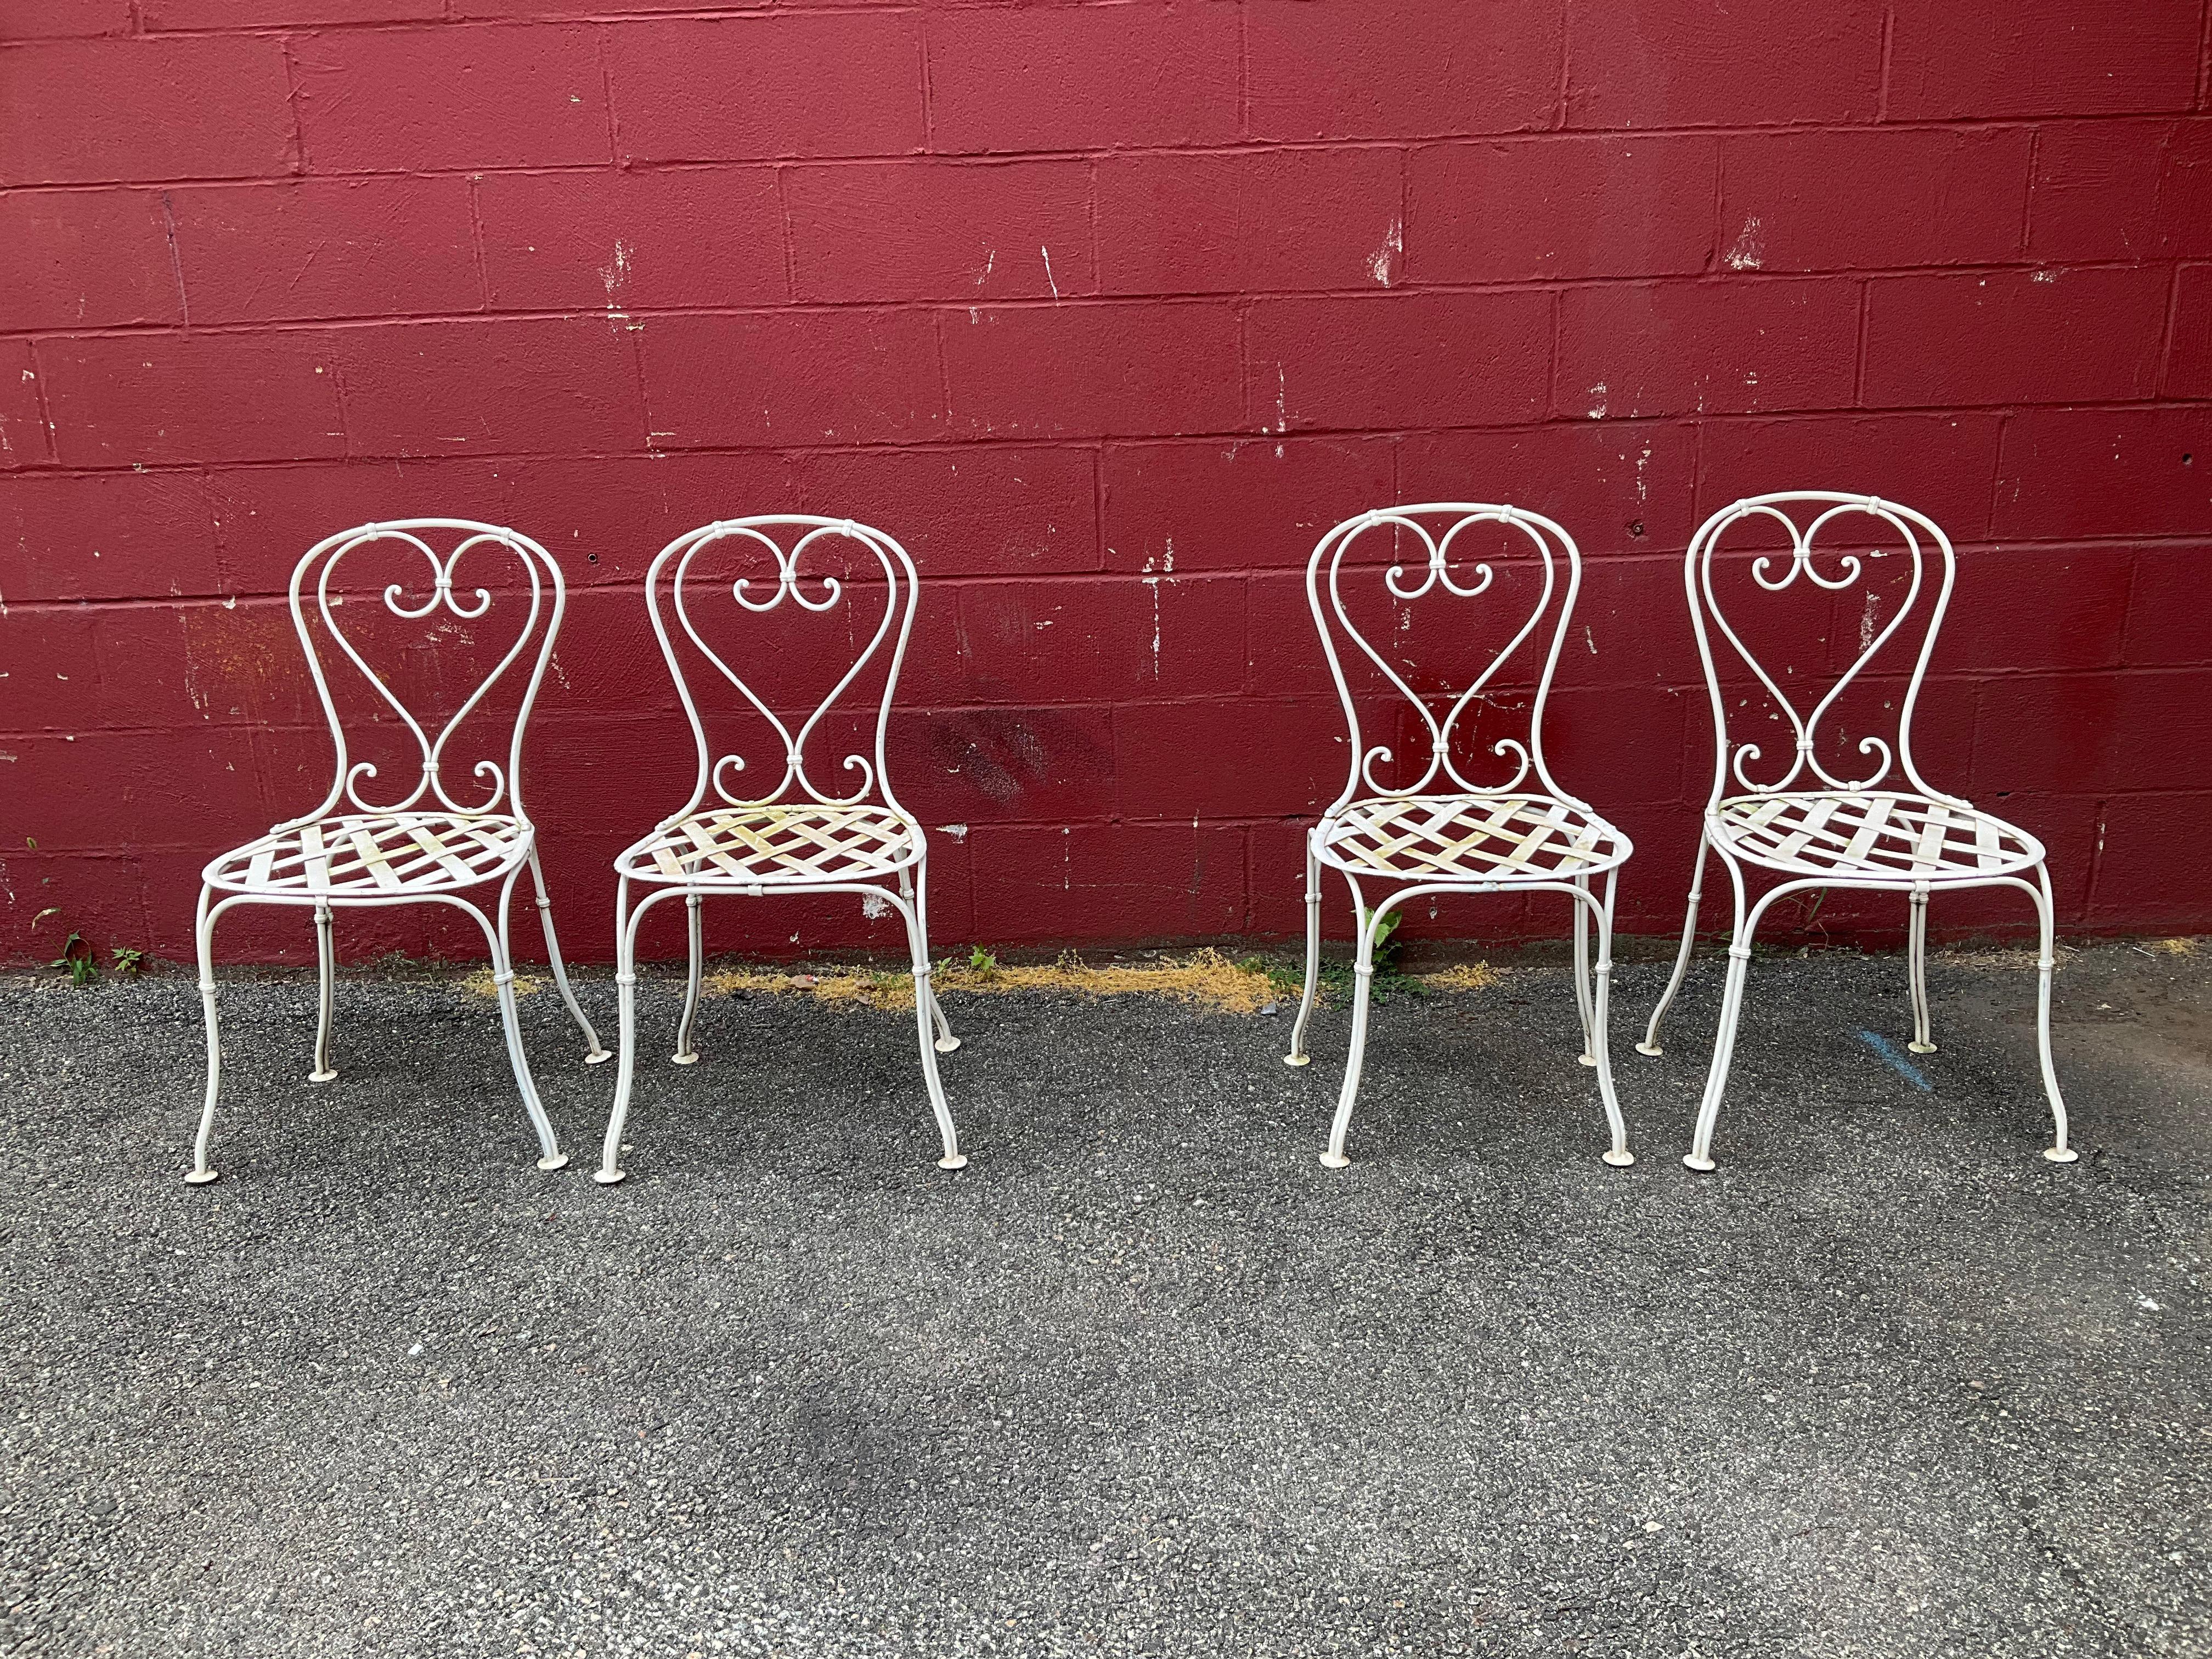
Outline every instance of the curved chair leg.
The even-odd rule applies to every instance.
[[[1575,987],[1583,1042],[1579,1060],[1581,1064],[1595,1067],[1598,1063],[1595,1051],[1594,1021],[1595,1015],[1592,992],[1589,935],[1589,884],[1587,877],[1577,878],[1574,884],[1581,896],[1573,904]]]
[[[1656,1057],[1663,1052],[1658,1040],[1660,1024],[1683,982],[1692,953],[1702,892],[1702,883],[1709,844],[1708,833],[1702,831],[1689,895],[1682,938],[1669,982],[1650,1016],[1644,1039],[1635,1046],[1639,1053]]]
[[[195,926],[200,990],[208,1053],[207,1076],[204,1108],[194,1145],[193,1166],[185,1178],[191,1184],[204,1184],[216,1180],[219,1173],[209,1164],[208,1155],[221,1081],[221,1051],[217,994],[213,975],[212,943],[214,918],[210,911],[211,890],[204,884],[198,902]]]
[[[493,952],[493,967],[505,1037],[512,1066],[523,1103],[540,1142],[541,1154],[536,1167],[548,1172],[562,1169],[570,1160],[558,1147],[557,1139],[538,1096],[522,1043],[509,939],[509,919],[512,893],[519,871],[511,872],[499,890],[497,925],[495,931],[487,922],[486,930]],[[464,903],[462,907],[481,915],[473,905]]]
[[[953,1053],[961,1047],[961,1040],[952,1031],[930,978],[916,981],[918,1001],[926,1000],[935,1030],[934,1048],[937,1053]],[[916,927],[927,951],[927,853],[912,871],[901,871],[901,890],[915,904]]]
[[[331,1040],[334,1008],[334,968],[333,913],[327,903],[318,904],[315,913],[319,985],[318,1028],[311,1081],[320,1083],[335,1080],[338,1074],[331,1063]]]
[[[589,1049],[584,1061],[589,1065],[601,1064],[613,1058],[611,1053],[604,1047],[592,1023],[580,1008],[566,971],[555,929],[550,897],[534,846],[528,860],[533,881],[541,927],[546,945],[551,970],[560,997],[572,1018],[586,1039]]]
[[[2055,957],[2055,927],[2053,898],[2046,866],[2037,866],[2039,890],[2035,896],[2039,920],[2038,1012],[2039,1061],[2055,1126],[2055,1143],[2045,1151],[2044,1157],[2055,1164],[2076,1162],[2079,1154],[2069,1146],[2068,1115],[2056,1075],[2051,1045],[2051,1010]]]
[[[1925,883],[1911,890],[1908,951],[1911,1000],[1914,1022],[1914,1037],[1908,1046],[1911,1053],[1925,1054],[1937,1051],[1931,1039],[1930,1016],[1926,984],[1927,912],[1929,893]]]
[[[1285,1057],[1285,1064],[1302,1067],[1310,1062],[1305,1046],[1305,1036],[1316,998],[1320,944],[1322,892],[1320,884],[1320,867],[1312,841],[1312,832],[1309,830],[1305,880],[1306,940],[1304,978],[1300,1004],[1291,1035],[1290,1051]]]
[[[942,1152],[938,1167],[952,1171],[964,1167],[969,1160],[959,1152],[957,1131],[946,1102],[937,1066],[932,1015],[934,996],[929,983],[931,969],[925,927],[925,915],[918,904],[897,900],[908,924],[915,981],[918,1037],[925,1082],[941,1138]]]
[[[1367,912],[1363,903],[1360,914],[1351,1035],[1347,1065],[1327,1149],[1319,1156],[1322,1164],[1337,1170],[1349,1165],[1343,1146],[1356,1101],[1363,1066],[1370,1006],[1376,926],[1382,911]]]
[[[694,891],[685,896],[688,944],[688,973],[686,995],[677,1037],[676,1048],[671,1058],[673,1064],[687,1066],[696,1064],[700,1058],[692,1041],[702,984],[703,965],[703,935],[701,895]]]
[[[1615,1167],[1627,1167],[1636,1161],[1628,1148],[1625,1124],[1619,1104],[1610,1066],[1608,1023],[1613,912],[1618,869],[1607,872],[1604,899],[1598,917],[1599,930],[1589,1058],[1596,1071],[1600,1091],[1611,1135],[1611,1147],[1601,1156],[1604,1162]],[[1579,915],[1589,907],[1579,898],[1575,904]],[[1588,880],[1577,884],[1588,896]]]
[[[1729,951],[1729,966],[1707,1080],[1694,1130],[1692,1148],[1682,1162],[1694,1170],[1711,1171],[1717,1166],[1710,1153],[1712,1133],[1729,1074],[1751,952],[1751,940],[1757,918],[1756,911],[1747,919],[1739,881],[1735,927]]]
[[[629,913],[628,878],[619,879],[616,917],[617,1016],[617,1070],[614,1098],[604,1140],[601,1166],[593,1174],[593,1181],[602,1185],[613,1185],[626,1178],[618,1164],[633,1084],[636,1044],[636,1024],[634,925]]]

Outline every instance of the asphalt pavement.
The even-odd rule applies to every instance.
[[[1931,974],[1939,1053],[1914,1056],[1900,961],[1842,954],[1757,962],[1713,1175],[1683,1168],[1723,965],[1705,957],[1656,1060],[1632,1050],[1663,969],[1624,966],[1613,1042],[1637,1164],[1612,1170],[1564,970],[1523,966],[1488,990],[1395,1000],[1378,1011],[1349,1170],[1317,1164],[1346,1041],[1341,1010],[1319,1017],[1310,1068],[1285,1068],[1288,1017],[1218,1015],[1152,999],[948,998],[965,1045],[943,1066],[971,1164],[939,1171],[907,1016],[754,997],[709,1000],[693,1068],[669,1065],[673,986],[642,987],[647,1033],[623,1186],[588,1178],[611,1087],[545,993],[524,1003],[527,1042],[572,1167],[541,1174],[488,1000],[448,977],[342,983],[334,1084],[310,1084],[310,983],[226,975],[228,1080],[212,1186],[184,1184],[204,1066],[196,991],[179,976],[76,989],[43,977],[0,981],[0,1109],[9,1128],[0,1214],[0,1654],[150,1656],[975,1655],[2193,1656],[2212,1653],[2212,1431],[2207,1158],[2212,1149],[2212,959],[2112,944],[2069,955],[2056,1043],[2082,1158],[2053,1166],[2033,1054],[2033,974],[2017,955],[1943,957]]]

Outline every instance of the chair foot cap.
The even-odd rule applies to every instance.
[[[1310,1063],[1310,1056],[1304,1054],[1294,1054],[1284,1056],[1284,1063],[1287,1066],[1297,1067],[1305,1066]]]
[[[1656,1042],[1638,1042],[1635,1046],[1637,1052],[1650,1056],[1656,1057],[1663,1054],[1663,1048]]]
[[[956,1153],[937,1160],[937,1167],[947,1170],[957,1170],[967,1166],[969,1160],[965,1155]]]
[[[1608,1165],[1618,1168],[1630,1167],[1636,1162],[1633,1153],[1626,1151],[1617,1152],[1608,1151],[1601,1154],[1602,1161]]]
[[[1916,1041],[1907,1044],[1909,1052],[1917,1054],[1924,1054],[1937,1052],[1937,1045],[1932,1042],[1923,1042]]]
[[[949,1054],[958,1050],[962,1045],[962,1040],[956,1036],[944,1036],[934,1041],[933,1047],[936,1052],[942,1054]]]
[[[592,1178],[595,1182],[602,1186],[611,1186],[618,1184],[626,1179],[627,1172],[619,1169],[611,1170],[603,1168],[593,1172]]]
[[[1346,1154],[1324,1151],[1319,1156],[1319,1161],[1323,1166],[1334,1169],[1347,1168],[1351,1161]]]
[[[1578,1063],[1585,1066],[1595,1068],[1598,1063],[1596,1058],[1593,1054],[1585,1053],[1577,1056]]]
[[[597,1066],[606,1062],[613,1058],[612,1051],[599,1049],[585,1055],[584,1063],[589,1066]]]
[[[1717,1167],[1715,1161],[1709,1157],[1700,1158],[1694,1154],[1685,1155],[1682,1161],[1686,1168],[1703,1172],[1712,1172]]]
[[[184,1179],[189,1184],[199,1185],[211,1182],[218,1179],[219,1172],[212,1168],[202,1170],[195,1170],[187,1173]]]
[[[2053,1147],[2044,1150],[2043,1156],[2046,1160],[2058,1164],[2069,1164],[2078,1160],[2079,1153],[2071,1147]]]
[[[340,1076],[339,1073],[334,1069],[329,1070],[319,1070],[310,1073],[309,1081],[318,1083],[325,1083],[335,1080]]]
[[[702,1057],[696,1051],[673,1054],[670,1057],[672,1064],[681,1066],[690,1066],[697,1064]]]

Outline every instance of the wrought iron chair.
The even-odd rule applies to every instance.
[[[1345,1141],[1364,1066],[1376,951],[1391,912],[1413,898],[1468,894],[1557,892],[1573,901],[1576,993],[1583,1038],[1583,1063],[1595,1067],[1611,1139],[1603,1161],[1620,1167],[1633,1164],[1613,1083],[1607,1039],[1613,912],[1618,871],[1633,850],[1628,837],[1559,786],[1548,770],[1541,742],[1545,707],[1580,584],[1580,556],[1572,538],[1552,520],[1506,505],[1439,503],[1371,511],[1338,524],[1317,544],[1306,573],[1310,603],[1350,729],[1350,775],[1343,791],[1307,836],[1305,985],[1285,1064],[1308,1065],[1305,1038],[1318,988],[1322,866],[1340,871],[1351,890],[1358,927],[1350,1055],[1322,1164],[1346,1167]],[[1527,539],[1540,565],[1541,590],[1528,617],[1468,688],[1450,702],[1442,720],[1346,614],[1340,577],[1346,555],[1360,538],[1377,530],[1421,553],[1421,568],[1409,580],[1403,563],[1391,563],[1382,582],[1390,596],[1407,604],[1433,593],[1474,599],[1492,586],[1494,566],[1477,562],[1465,576],[1454,575],[1455,541],[1474,525],[1498,525]],[[1499,784],[1474,784],[1462,775],[1451,751],[1455,726],[1540,624],[1556,599],[1559,608],[1529,709],[1527,741],[1506,736],[1490,745],[1497,757],[1518,757],[1510,775]],[[1365,745],[1359,714],[1331,627],[1331,619],[1419,717],[1429,750],[1426,766],[1411,784],[1393,789],[1376,781],[1375,763],[1394,759],[1389,747]],[[1360,883],[1366,878],[1407,884],[1370,906]],[[1594,920],[1599,938],[1594,970],[1588,933]],[[1602,899],[1591,887],[1602,876]]]
[[[320,805],[205,866],[195,929],[208,1050],[207,1092],[187,1182],[204,1184],[218,1177],[207,1159],[221,1081],[222,1054],[212,951],[216,921],[234,906],[257,904],[312,908],[317,932],[319,992],[313,1082],[331,1082],[335,911],[420,903],[449,904],[475,919],[486,937],[511,1066],[542,1151],[538,1167],[550,1172],[567,1164],[534,1086],[519,1031],[509,939],[509,899],[524,868],[530,872],[554,979],[563,1003],[589,1045],[588,1063],[611,1059],[575,1000],[561,957],[532,823],[520,803],[522,748],[528,718],[550,660],[566,601],[560,568],[539,544],[514,531],[463,520],[422,518],[363,526],[321,540],[296,565],[289,586],[289,608],[337,751],[331,788]],[[462,623],[485,617],[494,596],[483,586],[466,602],[455,591],[455,568],[480,548],[511,554],[527,581],[529,608],[513,645],[432,737],[339,624],[332,580],[356,550],[379,545],[420,554],[430,579],[428,597],[410,606],[398,580],[381,590],[385,608],[402,620],[432,618],[441,610]],[[379,773],[372,761],[349,762],[348,730],[321,660],[304,596],[312,575],[315,619],[374,694],[417,747],[421,761],[410,789],[390,805],[364,800],[360,787]],[[507,670],[531,651],[530,675],[509,728],[505,765],[483,758],[471,772],[489,792],[473,804],[457,799],[447,781],[448,744]],[[496,883],[496,920],[465,894]],[[429,538],[459,539],[441,555]]]
[[[890,536],[854,522],[806,515],[764,515],[713,522],[676,538],[656,556],[647,574],[647,611],[690,726],[699,767],[686,803],[617,857],[617,948],[619,1021],[616,1091],[596,1182],[612,1185],[626,1176],[618,1162],[635,1075],[636,940],[640,922],[654,906],[681,895],[686,902],[690,972],[672,1062],[688,1066],[700,1059],[693,1041],[702,978],[702,901],[708,896],[856,893],[896,908],[908,932],[923,1074],[943,1146],[939,1168],[964,1167],[935,1058],[959,1048],[931,987],[927,924],[927,841],[920,823],[898,803],[889,781],[884,737],[914,616],[918,581],[912,559]],[[885,581],[884,613],[848,666],[795,733],[699,632],[686,605],[685,583],[699,554],[722,543],[752,549],[772,563],[775,586],[764,599],[750,597],[750,577],[736,578],[730,592],[744,612],[769,614],[789,599],[800,613],[834,611],[848,586],[832,574],[803,579],[820,583],[814,599],[801,586],[800,563],[817,545],[835,538],[852,544],[863,568],[872,557]],[[668,623],[670,611],[685,639],[770,726],[781,744],[781,775],[765,793],[747,798],[730,793],[725,775],[745,766],[737,753],[715,757]],[[805,748],[817,726],[896,633],[873,723],[873,759],[848,754],[842,767],[860,775],[859,788],[844,797],[825,793],[807,774]],[[632,905],[633,884],[650,890]]]
[[[2050,1018],[2054,957],[2053,902],[2044,847],[2029,833],[1924,781],[1911,753],[1911,720],[1955,579],[1955,554],[1942,529],[1922,513],[1873,497],[1827,492],[1784,492],[1743,499],[1711,516],[1694,535],[1685,559],[1685,586],[1715,718],[1716,766],[1678,958],[1638,1050],[1656,1056],[1660,1024],[1681,984],[1692,953],[1707,854],[1717,854],[1729,874],[1735,908],[1729,969],[1712,1058],[1686,1165],[1710,1171],[1711,1136],[1729,1074],[1753,938],[1767,907],[1789,894],[1829,887],[1905,893],[1909,898],[1908,963],[1915,1053],[1934,1053],[1925,981],[1927,908],[1931,891],[2007,886],[2027,892],[2039,915],[2038,1038],[2040,1071],[2055,1123],[2055,1140],[2043,1156],[2058,1164],[2075,1161],[2051,1055]],[[1725,533],[1741,523],[1775,526],[1788,538],[1787,568],[1770,576],[1776,554],[1759,553],[1748,564],[1753,582],[1769,593],[1786,591],[1802,576],[1816,588],[1838,592],[1858,584],[1866,568],[1856,552],[1847,552],[1827,577],[1814,563],[1815,541],[1832,523],[1871,519],[1870,537],[1895,533],[1910,563],[1905,592],[1885,627],[1863,633],[1861,652],[1807,716],[1802,714],[1733,627],[1713,592],[1713,560]],[[1918,651],[1897,712],[1895,748],[1877,734],[1861,738],[1856,752],[1880,759],[1866,777],[1845,781],[1825,765],[1815,749],[1823,718],[1911,616],[1924,591],[1930,551],[1942,567]],[[1730,739],[1728,704],[1710,636],[1708,619],[1751,672],[1795,739],[1786,771],[1770,783],[1753,782],[1746,764],[1761,757],[1759,744]],[[1774,872],[1785,878],[1747,908],[1746,866]],[[1877,789],[1895,766],[1908,789]],[[1814,509],[1802,526],[1791,508]],[[1870,559],[1888,555],[1868,543]]]

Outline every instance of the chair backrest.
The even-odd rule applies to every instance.
[[[336,772],[329,793],[315,811],[277,827],[308,823],[349,808],[363,812],[443,811],[465,816],[500,812],[525,819],[520,793],[522,747],[529,714],[550,661],[565,605],[565,586],[558,565],[538,543],[511,529],[459,519],[419,518],[368,524],[330,536],[310,549],[295,568],[289,587],[291,612],[336,748]],[[498,577],[483,561],[502,553],[526,582],[528,605],[514,641],[452,714],[438,722],[434,737],[340,624],[345,592],[335,586],[346,561],[364,548],[395,549],[404,565],[419,553],[426,581],[419,590],[405,580],[392,580],[381,590],[383,605],[396,618],[428,620],[435,635],[453,631],[437,612],[465,623],[484,618],[493,607],[493,592],[479,586],[465,599],[455,573],[466,559],[471,579]],[[378,701],[397,716],[418,750],[412,786],[395,797],[371,802],[362,794],[362,781],[380,775],[374,762],[351,760],[348,729],[325,669],[313,622],[359,672]],[[514,713],[496,718],[507,729],[505,764],[489,757],[477,761],[469,772],[489,793],[464,802],[450,786],[447,745],[511,666],[528,656],[529,676]],[[410,592],[427,592],[419,603],[410,603]]]
[[[1506,505],[1456,502],[1403,506],[1364,513],[1336,525],[1320,539],[1308,565],[1309,599],[1350,728],[1351,761],[1347,783],[1330,811],[1363,795],[1398,798],[1426,793],[1508,794],[1536,784],[1546,793],[1583,805],[1561,789],[1548,772],[1542,744],[1543,712],[1580,583],[1579,550],[1564,528],[1547,517]],[[1388,596],[1407,605],[1423,599],[1474,599],[1491,589],[1497,572],[1491,560],[1471,561],[1457,540],[1474,526],[1498,525],[1525,539],[1541,571],[1536,602],[1505,643],[1465,688],[1453,694],[1441,718],[1346,612],[1344,561],[1364,537],[1381,537],[1398,562],[1354,567],[1356,571],[1379,574]],[[1477,784],[1463,775],[1452,752],[1455,726],[1470,706],[1492,689],[1508,661],[1532,635],[1543,641],[1540,626],[1556,601],[1557,608],[1529,710],[1526,738],[1504,736],[1490,745],[1492,755],[1517,758],[1511,775],[1502,781]],[[1374,775],[1374,764],[1395,759],[1389,745],[1366,746],[1359,713],[1334,636],[1339,633],[1353,644],[1418,716],[1430,750],[1425,766],[1413,783],[1385,787]]]
[[[857,805],[877,796],[892,810],[902,811],[890,787],[884,751],[886,730],[918,597],[916,568],[904,549],[889,535],[848,520],[784,514],[719,520],[681,535],[661,550],[647,571],[647,595],[652,623],[692,729],[699,769],[690,800],[663,823],[672,823],[696,810],[711,791],[723,804],[740,807],[782,804],[794,788],[806,799],[819,805]],[[753,576],[736,577],[728,591],[741,611],[757,616],[775,612],[788,600],[796,609],[789,614],[832,612],[842,604],[858,616],[847,582],[830,574],[805,574],[799,566],[822,543],[846,542],[872,560],[886,584],[883,612],[829,690],[793,731],[747,679],[702,636],[690,612],[686,586],[695,561],[708,549],[730,544],[763,557],[774,584],[763,598]],[[772,787],[745,796],[731,793],[725,775],[744,769],[744,758],[732,751],[715,757],[669,623],[672,615],[678,630],[769,725],[782,746],[781,771]],[[888,639],[891,642],[873,724],[873,758],[854,753],[842,757],[843,769],[861,775],[858,788],[842,796],[826,792],[808,775],[807,743],[830,709],[879,655]]]
[[[1800,490],[1744,498],[1712,514],[1694,534],[1684,562],[1686,592],[1712,707],[1717,750],[1711,804],[1729,795],[1731,777],[1741,793],[1765,795],[1790,788],[1846,791],[1875,788],[1896,768],[1911,792],[1964,805],[1959,799],[1935,790],[1919,775],[1911,745],[1913,714],[1956,575],[1954,550],[1940,526],[1913,509],[1864,495]],[[1731,623],[1714,592],[1714,564],[1728,532],[1738,526],[1787,538],[1786,550],[1772,547],[1740,551],[1757,589],[1780,594],[1801,580],[1832,595],[1863,585],[1869,590],[1858,653],[1804,714]],[[1865,775],[1845,779],[1823,762],[1816,750],[1823,722],[1873,659],[1918,615],[1925,618],[1911,675],[1896,705],[1894,742],[1875,732],[1861,737],[1856,750],[1877,761]],[[1763,758],[1759,743],[1730,739],[1728,699],[1710,636],[1713,628],[1752,673],[1786,726],[1794,747],[1784,770],[1766,782],[1753,781],[1747,763]],[[1884,625],[1873,627],[1879,604],[1871,562],[1900,553],[1907,559],[1904,594]],[[1819,539],[1832,527],[1831,546],[1851,530],[1869,532],[1851,541],[1860,550],[1833,557],[1833,574],[1822,574]]]

